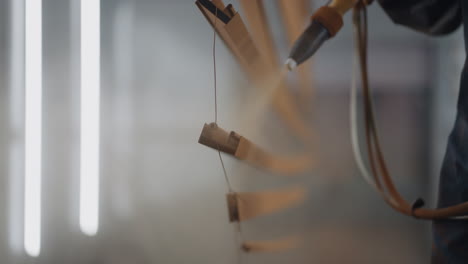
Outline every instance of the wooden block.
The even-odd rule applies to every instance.
[[[222,24],[226,24],[229,22],[230,18],[228,15],[223,12],[224,6],[220,8],[211,1],[209,0],[197,0],[195,3],[199,9],[203,12],[203,10],[205,10],[209,13],[218,18],[222,23]]]
[[[212,148],[216,150],[219,150],[228,154],[235,155],[236,151],[239,144],[240,136],[234,132],[229,133],[224,130],[220,128],[214,122],[209,124],[205,124],[203,128],[202,132],[199,138],[199,143]]]
[[[239,219],[238,209],[238,205],[235,193],[231,193],[227,195],[228,210],[229,216],[229,221],[232,222],[237,222],[241,219]]]
[[[229,4],[224,10],[224,12],[230,16],[231,17],[232,17],[237,13],[232,4]]]
[[[296,248],[302,243],[302,239],[297,236],[288,237],[275,240],[255,241],[247,241],[242,243],[242,248],[245,252],[252,253],[275,253],[282,252]]]
[[[215,29],[218,35],[223,41],[241,67],[248,76],[251,77],[255,76],[256,69],[260,68],[262,67],[256,66],[256,59],[259,58],[257,48],[252,40],[239,14],[235,13],[228,23],[223,23],[220,19],[216,18],[214,14],[207,9],[197,1],[196,3],[202,13],[208,21]]]
[[[197,6],[210,24],[214,29],[222,40],[226,46],[230,51],[232,55],[236,57],[239,63],[242,65],[244,64],[240,55],[240,51],[238,49],[234,44],[227,33],[224,28],[225,23],[215,16],[211,11],[207,9],[198,1],[196,3]]]
[[[225,5],[222,0],[212,0],[210,1],[218,7],[218,8],[222,10],[226,8]]]
[[[244,221],[255,218],[260,216],[267,215],[274,213],[296,206],[304,201],[306,196],[306,190],[301,187],[296,187],[283,190],[267,191],[251,193],[244,192],[232,193],[227,194],[227,200],[230,222],[240,221]]]

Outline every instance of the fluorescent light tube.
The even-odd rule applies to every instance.
[[[80,170],[80,227],[82,232],[90,236],[94,235],[98,232],[99,210],[99,165],[100,161],[99,157],[100,131],[100,0],[81,0],[81,137]]]
[[[36,257],[40,254],[41,242],[41,195],[42,129],[42,0],[26,0],[25,4],[25,196],[24,219],[24,243],[25,251],[31,256]]]

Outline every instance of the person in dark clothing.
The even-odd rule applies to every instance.
[[[394,22],[431,35],[441,35],[451,33],[464,23],[465,51],[468,34],[468,0],[378,0],[381,6]],[[445,207],[468,201],[468,70],[466,62],[462,74],[458,102],[456,121],[449,138],[440,178],[438,207]],[[468,263],[468,219],[466,220],[439,220],[433,222],[433,240],[432,263]]]

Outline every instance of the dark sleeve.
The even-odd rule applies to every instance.
[[[421,32],[433,35],[441,35],[451,33],[461,25],[462,17],[460,1],[465,1],[463,0],[377,0],[385,11],[395,23],[407,26]]]

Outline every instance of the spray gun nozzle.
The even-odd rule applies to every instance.
[[[294,44],[288,59],[285,63],[290,71],[292,70],[315,54],[315,53],[321,46],[324,42],[330,38],[330,34],[326,28],[321,24],[313,20],[309,26]]]
[[[323,6],[316,11],[312,17],[312,22],[293,45],[289,58],[286,63],[290,71],[296,67],[296,66],[301,64],[315,54],[315,53],[325,41],[336,35],[343,26],[343,20],[342,15],[355,4],[348,0],[337,0],[332,2],[329,6]]]
[[[288,58],[285,62],[285,64],[288,70],[290,71],[294,70],[297,66],[297,64],[295,60],[291,58]]]

